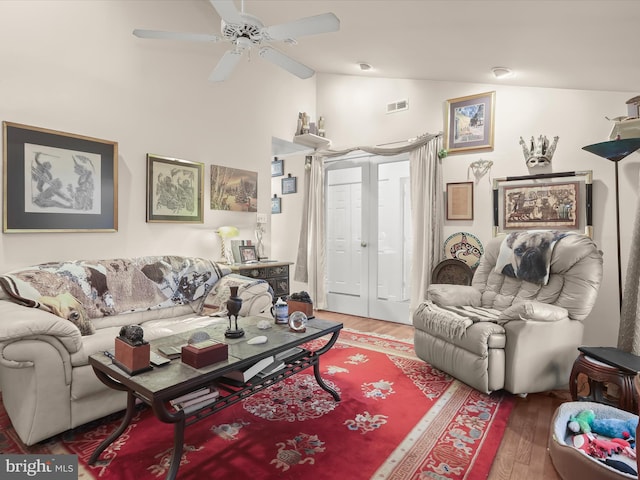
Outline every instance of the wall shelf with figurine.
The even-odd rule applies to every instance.
[[[308,133],[297,135],[293,136],[293,142],[297,144],[307,146],[315,149],[322,148],[326,148],[330,146],[331,142],[329,139],[314,134]]]

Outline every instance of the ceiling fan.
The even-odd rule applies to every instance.
[[[265,27],[258,18],[244,12],[244,0],[242,2],[242,10],[238,11],[233,0],[209,0],[221,18],[221,35],[159,31],[155,30],[134,29],[133,34],[139,38],[196,41],[201,42],[229,42],[234,46],[223,55],[209,77],[209,81],[220,82],[228,78],[239,61],[245,51],[249,51],[254,47],[258,48],[259,56],[304,80],[314,75],[314,70],[272,47],[270,43],[276,41],[281,41],[288,44],[295,44],[297,37],[338,31],[340,27],[340,21],[332,12],[303,18],[291,22]]]

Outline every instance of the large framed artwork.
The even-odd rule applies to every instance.
[[[203,223],[204,199],[204,164],[185,160],[151,154],[147,154],[147,196],[146,221],[150,223]]]
[[[214,210],[221,210],[247,212],[257,212],[257,184],[258,186],[257,172],[248,171],[224,166],[211,165],[211,191],[210,208]]]
[[[3,125],[3,164],[4,192],[3,233],[35,232],[115,232],[118,228],[117,190],[118,168],[118,146],[116,142],[5,121]]]
[[[554,230],[579,231],[589,236],[593,234],[592,213],[592,170],[586,171],[565,172],[513,177],[496,178],[493,182],[494,235],[521,230]]]
[[[447,118],[445,127],[445,149],[450,153],[492,149],[494,145],[494,125],[495,91],[447,100]]]

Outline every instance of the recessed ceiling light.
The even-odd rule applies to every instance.
[[[514,74],[512,70],[508,68],[504,67],[494,67],[493,66],[492,71],[494,75],[497,79],[502,79],[512,77]]]
[[[365,62],[359,62],[358,64],[359,68],[363,71],[367,71],[372,69],[372,66],[369,64]]]

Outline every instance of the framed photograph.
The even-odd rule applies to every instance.
[[[271,163],[271,175],[272,177],[276,177],[283,176],[284,174],[284,161],[285,160],[281,159],[280,160],[276,158]]]
[[[592,215],[592,171],[563,172],[515,177],[496,178],[493,182],[494,235],[520,230],[540,229],[579,231],[591,237],[593,232]]]
[[[257,212],[257,201],[258,195],[257,191],[258,179],[258,174],[255,172],[223,166],[211,165],[211,187],[210,208],[213,210],[221,210],[243,212]]]
[[[239,246],[239,252],[241,263],[246,263],[255,262],[258,260],[257,257],[255,246]]]
[[[146,221],[150,223],[156,222],[183,223],[203,223],[204,181],[204,164],[169,157],[147,154],[147,198]]]
[[[3,137],[4,141],[3,158],[4,198],[3,233],[37,232],[115,232],[118,228],[117,193],[118,161],[118,146],[116,142],[15,123],[3,122]]]
[[[288,177],[282,179],[282,195],[288,194],[292,194],[297,192],[297,177],[292,177],[291,174],[288,174]]]
[[[447,201],[446,216],[447,220],[473,220],[473,182],[460,182],[458,183],[447,183],[446,187],[447,197]]]
[[[446,112],[447,116],[445,127],[445,149],[451,153],[493,149],[494,143],[494,121],[495,91],[447,100]]]
[[[271,213],[274,214],[279,214],[282,212],[281,205],[281,198],[274,194],[274,195],[271,200]]]

